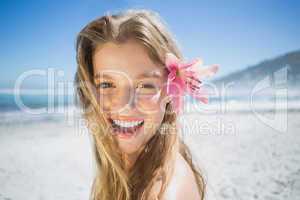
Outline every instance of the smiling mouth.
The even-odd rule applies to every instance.
[[[117,135],[118,137],[127,139],[130,138],[138,133],[138,131],[142,128],[144,124],[144,120],[138,121],[134,121],[129,122],[129,121],[116,120],[109,118],[109,122],[111,123],[113,131],[113,133]]]

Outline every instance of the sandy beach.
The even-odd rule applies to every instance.
[[[299,134],[300,126],[300,112],[288,112],[288,128],[286,132],[279,132],[266,125],[252,113],[238,113],[233,112],[221,115],[191,114],[185,115],[180,119],[185,127],[192,127],[200,123],[206,123],[208,127],[214,126],[219,122],[226,128],[217,133],[218,128],[211,131],[200,131],[196,128],[183,128],[182,136],[189,145],[207,180],[207,199],[270,199],[277,199],[294,200],[299,198],[300,194],[300,138]],[[0,129],[0,200],[19,200],[23,199],[38,200],[51,200],[56,199],[77,200],[88,199],[93,175],[93,163],[91,155],[90,139],[87,133],[78,131],[78,126],[69,124],[62,120],[45,119],[41,120],[24,120],[26,117],[18,117],[17,120],[5,120],[1,122]],[[227,127],[229,131],[224,131]]]

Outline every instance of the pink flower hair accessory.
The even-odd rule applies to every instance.
[[[185,93],[187,93],[196,99],[206,104],[208,103],[208,94],[202,87],[202,80],[207,77],[213,76],[219,69],[219,65],[214,64],[214,65],[207,66],[204,68],[199,68],[204,62],[199,58],[195,59],[190,62],[184,62],[176,57],[173,53],[166,53],[165,64],[169,72],[167,79],[167,93],[171,98],[172,105],[174,109],[177,114],[181,112],[183,104],[183,97]]]

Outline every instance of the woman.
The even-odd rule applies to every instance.
[[[89,130],[92,134],[97,171],[93,184],[91,195],[92,200],[138,200],[143,199],[152,200],[156,199],[173,200],[179,199],[196,200],[204,198],[205,184],[202,176],[199,170],[193,162],[188,148],[178,136],[177,112],[174,111],[174,105],[166,90],[166,85],[169,72],[165,65],[166,53],[170,52],[181,60],[182,56],[174,40],[157,13],[147,10],[139,9],[131,9],[115,14],[108,14],[87,24],[81,31],[77,38],[77,62],[78,66],[75,81],[81,105],[84,110],[84,116],[87,120]]]

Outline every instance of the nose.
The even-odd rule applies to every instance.
[[[118,110],[123,109],[131,109],[135,108],[135,92],[134,88],[127,86],[123,88],[117,93],[119,94],[115,96],[116,100],[116,104],[118,105]]]

